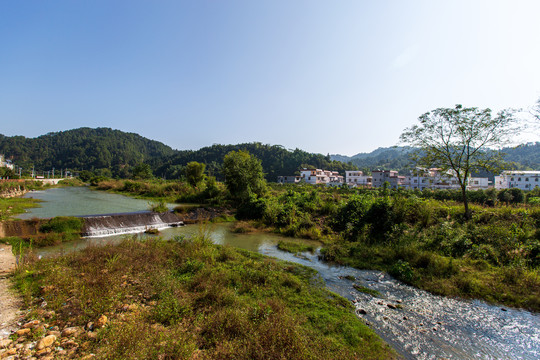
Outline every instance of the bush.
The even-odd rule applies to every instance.
[[[59,233],[70,233],[81,232],[83,224],[83,219],[74,217],[56,217],[49,220],[45,223],[40,226],[40,231],[46,233],[52,233],[50,232]]]

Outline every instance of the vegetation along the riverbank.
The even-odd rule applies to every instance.
[[[232,248],[214,245],[202,236],[191,240],[180,238],[173,240],[127,240],[117,246],[94,247],[59,258],[28,261],[14,279],[29,311],[27,321],[38,320],[25,331],[12,337],[24,344],[34,340],[42,344],[32,349],[23,346],[17,351],[28,355],[47,355],[56,358],[83,357],[94,353],[96,358],[171,359],[382,359],[393,358],[394,354],[373,332],[357,319],[350,302],[326,290],[314,271],[299,265],[281,262],[258,254]]]
[[[268,185],[255,187],[258,193],[254,193],[248,182],[246,188],[231,193],[221,184],[212,183],[213,192],[211,196],[202,182],[196,188],[186,183],[158,181],[151,182],[142,180],[114,181],[109,180],[96,183],[98,189],[112,188],[123,193],[150,196],[166,194],[171,198],[186,199],[185,194],[196,194],[197,201],[203,203],[218,199],[221,204],[230,204],[237,209],[236,217],[242,221],[233,231],[240,233],[263,229],[272,230],[287,236],[318,240],[324,243],[322,254],[326,260],[365,269],[378,269],[388,272],[402,281],[437,294],[482,299],[491,302],[540,311],[540,221],[539,192],[535,190],[527,192],[516,189],[498,191],[494,189],[468,192],[473,216],[470,220],[464,218],[459,192],[445,190],[405,191],[401,190],[330,188],[305,185],[284,186]],[[281,245],[284,250],[291,246]]]
[[[493,191],[475,193],[472,219],[467,221],[463,215],[462,205],[454,200],[443,200],[452,197],[452,192],[368,190],[331,189],[305,186],[274,188],[270,196],[253,198],[239,205],[237,217],[253,219],[253,227],[268,226],[285,235],[322,240],[325,244],[321,252],[326,260],[359,268],[385,270],[402,281],[438,294],[483,299],[488,301],[540,311],[540,207],[536,205],[537,192],[530,192],[526,197],[516,192],[515,198],[521,195],[521,203],[507,205],[498,200],[497,194],[504,200],[507,194]],[[531,204],[523,203],[527,198]]]

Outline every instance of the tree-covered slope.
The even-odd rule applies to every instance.
[[[225,155],[234,150],[246,150],[261,160],[267,181],[276,181],[277,175],[293,175],[303,166],[310,166],[343,172],[347,169],[354,169],[354,166],[331,160],[326,156],[319,154],[312,154],[298,149],[288,150],[278,145],[265,145],[258,142],[234,145],[215,145],[195,150],[178,151],[160,142],[147,139],[137,134],[104,128],[81,128],[71,130],[46,134],[33,139],[20,136],[8,137],[0,134],[0,154],[4,154],[27,172],[34,167],[36,171],[56,169],[68,169],[74,171],[107,169],[97,173],[122,177],[129,177],[134,166],[141,163],[149,164],[156,177],[177,178],[181,175],[183,167],[192,161],[206,163],[209,174],[221,178],[220,168]]]
[[[124,168],[129,167],[141,162],[147,162],[152,165],[158,165],[161,159],[174,153],[173,149],[157,141],[150,140],[137,134],[124,132],[107,128],[80,128],[60,132],[50,133],[34,138],[28,138],[21,136],[8,137],[0,134],[0,153],[12,158],[16,164],[26,169],[33,167],[37,170],[44,170],[66,168],[76,170],[109,169],[118,174]]]
[[[309,166],[342,172],[346,170],[357,168],[355,166],[338,161],[332,160],[326,155],[309,153],[299,149],[292,150],[288,150],[279,145],[270,145],[256,142],[233,145],[214,145],[202,148],[196,151],[179,151],[157,170],[157,174],[172,178],[176,177],[177,170],[184,166],[190,161],[194,161],[206,163],[209,174],[219,177],[221,176],[220,169],[224,156],[231,151],[245,150],[254,155],[261,160],[266,179],[270,181],[276,181],[278,175],[292,175],[297,174],[300,168]]]

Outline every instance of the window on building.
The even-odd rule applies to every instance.
[[[513,177],[509,180],[514,181],[514,178]]]
[[[518,181],[521,181],[521,178],[519,176]]]
[[[535,181],[538,182],[538,178],[535,178]]]

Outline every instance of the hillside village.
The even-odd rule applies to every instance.
[[[320,169],[303,169],[298,176],[279,176],[277,182],[281,184],[291,183],[324,184],[330,186],[341,186],[346,185],[350,188],[381,188],[386,181],[390,189],[436,189],[447,190],[460,188],[458,179],[451,171],[444,172],[437,168],[417,168],[405,176],[400,176],[397,171],[387,170],[374,170],[371,175],[366,175],[361,171],[345,171],[345,178],[337,172]],[[540,171],[503,171],[499,176],[495,176],[493,183],[486,177],[468,177],[467,190],[487,189],[493,187],[497,189],[518,188],[522,190],[531,190],[540,185]]]

